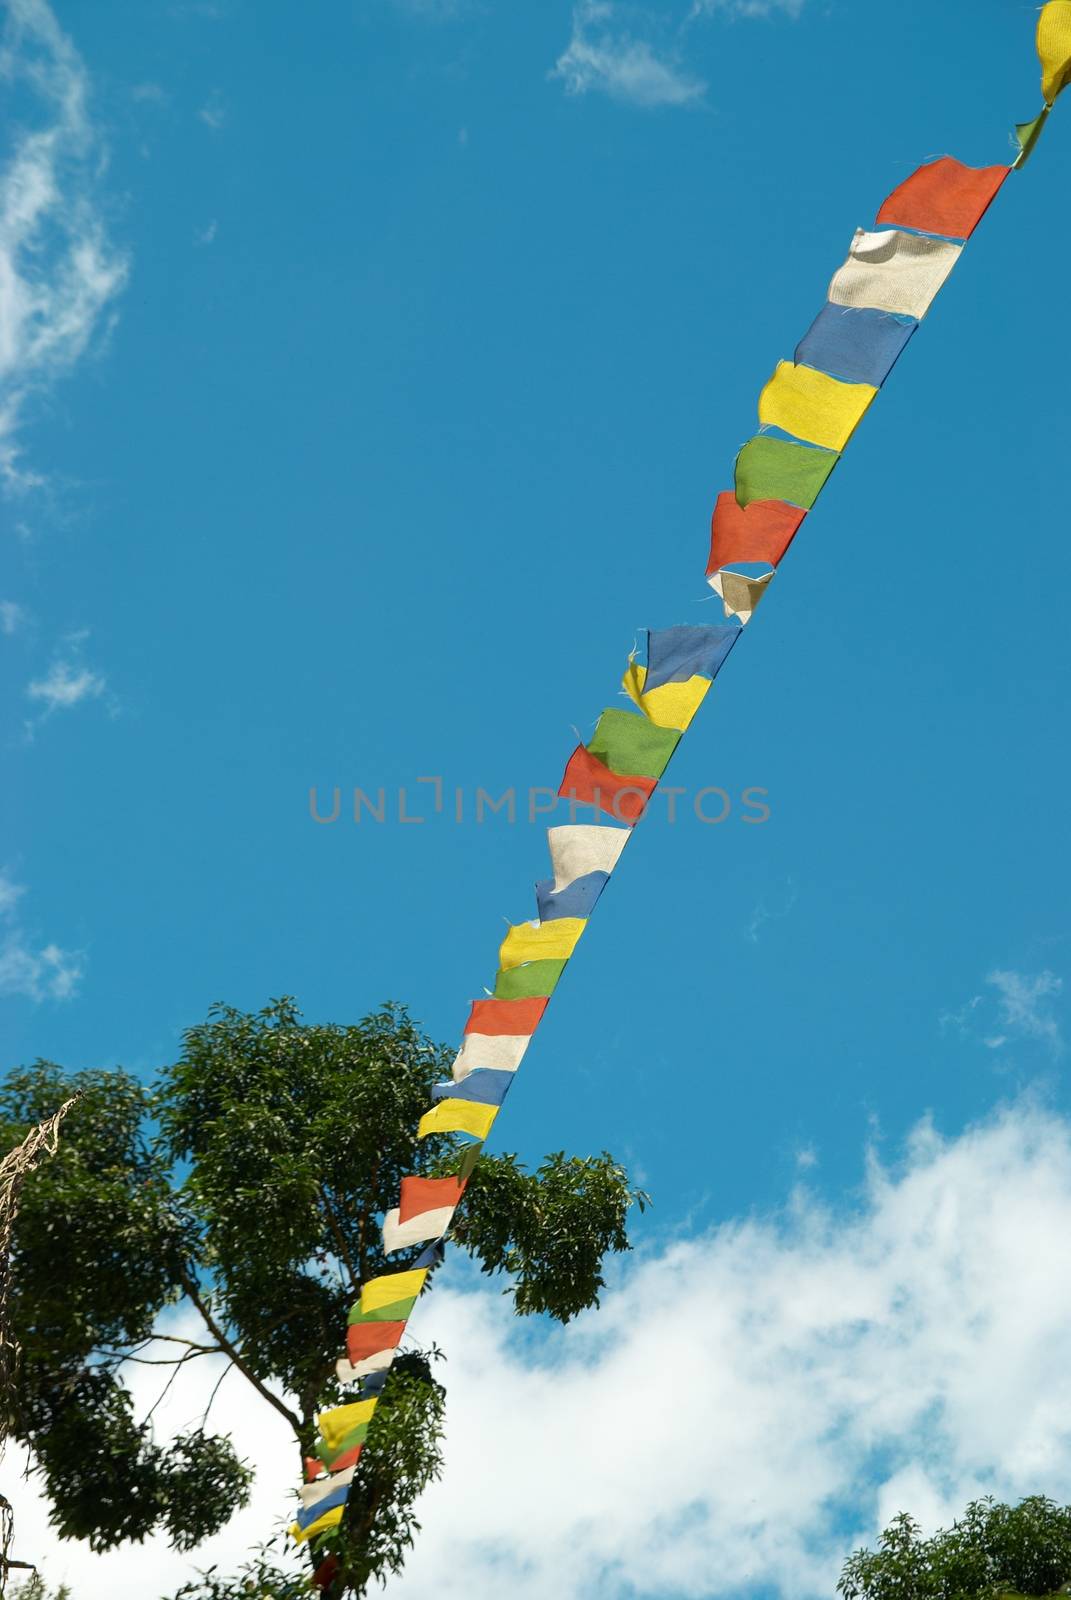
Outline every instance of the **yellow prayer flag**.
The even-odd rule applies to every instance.
[[[872,385],[843,382],[815,369],[782,360],[759,397],[759,418],[762,423],[778,427],[800,440],[838,451],[843,449],[878,391]]]
[[[403,1272],[382,1276],[368,1281],[362,1286],[360,1298],[360,1312],[365,1314],[413,1297],[420,1293],[427,1275],[427,1269],[411,1269]]]
[[[338,1526],[345,1510],[345,1505],[340,1505],[332,1508],[319,1518],[303,1529],[297,1522],[291,1524],[289,1531],[293,1539],[297,1542],[305,1541],[330,1528]]]
[[[461,1131],[480,1139],[486,1138],[498,1112],[498,1107],[450,1097],[444,1099],[422,1117],[418,1125],[418,1137],[422,1138],[431,1133]]]
[[[368,1423],[378,1401],[374,1398],[334,1408],[319,1414],[317,1421],[324,1443],[333,1455],[347,1435],[360,1425]]]
[[[712,680],[696,675],[683,682],[668,682],[648,692],[644,691],[647,668],[631,661],[623,679],[623,685],[628,695],[654,725],[682,731],[687,728],[712,684]]]
[[[544,923],[526,923],[511,927],[500,948],[499,965],[500,970],[508,970],[529,961],[569,959],[587,924],[587,918],[560,918]]]
[[[1071,79],[1071,0],[1049,0],[1040,13],[1037,30],[1037,48],[1042,67],[1042,90],[1045,103],[1050,106]]]

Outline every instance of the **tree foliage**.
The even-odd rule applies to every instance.
[[[899,1514],[880,1536],[878,1551],[856,1550],[846,1562],[837,1588],[846,1600],[992,1600],[1005,1595],[1040,1597],[1071,1587],[1071,1507],[1060,1507],[1044,1496],[1030,1496],[1013,1508],[987,1497],[970,1503],[960,1521],[926,1539],[908,1514]]]
[[[317,1412],[347,1399],[334,1374],[347,1314],[363,1280],[410,1265],[420,1248],[384,1257],[379,1224],[406,1174],[435,1175],[458,1168],[460,1146],[452,1136],[414,1137],[433,1083],[449,1074],[450,1054],[420,1034],[402,1006],[389,1005],[352,1026],[309,1025],[285,998],[251,1014],[220,1006],[186,1033],[182,1058],[148,1086],[121,1069],[68,1073],[46,1061],[12,1073],[0,1090],[0,1153],[77,1091],[57,1156],[26,1183],[13,1242],[12,1325],[24,1351],[19,1397],[7,1422],[13,1436],[31,1446],[48,1492],[56,1530],[102,1550],[164,1529],[174,1547],[187,1550],[220,1528],[248,1497],[252,1473],[205,1416],[180,1438],[158,1442],[150,1419],[136,1416],[125,1376],[138,1361],[178,1371],[192,1361],[223,1358],[292,1428],[297,1456],[312,1447]],[[564,1322],[598,1300],[605,1254],[629,1248],[624,1223],[636,1194],[611,1156],[577,1158],[555,1153],[531,1174],[509,1153],[479,1161],[456,1221],[455,1239],[486,1272],[504,1274],[518,1314],[543,1313]],[[346,1518],[333,1543],[343,1563],[336,1591],[363,1592],[369,1581],[399,1571],[416,1532],[415,1499],[439,1471],[444,1391],[428,1353],[413,1348],[392,1370],[356,1473]],[[258,1592],[286,1595],[292,1579],[261,1554],[232,1591],[214,1574],[203,1575],[204,1596]],[[179,1307],[196,1316],[199,1332],[172,1315]]]

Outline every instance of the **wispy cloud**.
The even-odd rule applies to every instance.
[[[42,484],[41,476],[25,464],[19,438],[31,400],[82,358],[127,278],[127,263],[109,240],[95,200],[103,152],[87,113],[88,79],[82,62],[45,0],[8,0],[5,28],[0,39],[0,81],[28,89],[40,111],[40,127],[16,129],[0,179],[0,483],[9,494],[23,493]]]
[[[218,232],[218,219],[213,219],[203,228],[195,232],[194,241],[198,247],[207,247],[214,242]]]
[[[1071,1495],[1071,1124],[1025,1099],[951,1140],[920,1123],[892,1169],[869,1156],[862,1196],[834,1212],[800,1191],[776,1216],[733,1218],[708,1233],[647,1249],[616,1273],[600,1308],[563,1330],[534,1331],[513,1319],[500,1293],[458,1265],[418,1309],[416,1332],[447,1350],[447,1470],[420,1506],[422,1530],[404,1576],[388,1585],[396,1600],[469,1600],[472,1595],[509,1595],[511,1600],[717,1597],[773,1589],[789,1600],[830,1600],[843,1556],[903,1509],[930,1527],[946,1525],[974,1493]],[[253,1525],[267,1530],[285,1505],[293,1468],[282,1433],[245,1401],[237,1376],[227,1380],[216,1421],[261,1471],[252,1507],[209,1547],[183,1558],[156,1540],[99,1557],[54,1537],[31,1481],[17,1515],[51,1585],[69,1580],[80,1600],[125,1600],[178,1587],[184,1563],[238,1568]],[[194,1362],[167,1401],[175,1423],[197,1415],[214,1374]]]
[[[579,0],[573,7],[571,40],[550,75],[562,81],[567,93],[580,95],[596,91],[637,107],[682,106],[701,100],[706,87],[703,81],[687,73],[670,55],[659,54],[649,40],[635,35],[628,25],[623,8],[613,0]]]
[[[197,116],[210,131],[219,133],[225,125],[227,118],[226,108],[220,91],[214,90],[205,104],[197,110]]]
[[[151,81],[145,81],[132,86],[130,93],[132,99],[138,103],[162,105],[166,103],[169,97],[166,90],[158,83]]]
[[[802,11],[806,0],[695,0],[692,16],[717,13],[733,17],[764,17],[779,14],[797,18]]]
[[[79,953],[65,950],[53,943],[36,945],[18,920],[19,903],[26,891],[23,885],[17,884],[6,870],[0,870],[0,994],[28,998],[36,1002],[48,999],[65,1000],[73,997],[83,976],[83,959]]]
[[[0,600],[0,634],[11,636],[22,630],[28,621],[28,615],[25,609],[18,603],[8,600]]]
[[[42,703],[47,713],[70,708],[87,699],[99,698],[106,688],[105,678],[83,666],[79,666],[61,658],[53,663],[43,678],[31,681],[27,688],[27,694],[30,699]]]
[[[1028,1039],[1046,1045],[1053,1055],[1061,1055],[1064,1047],[1062,1028],[1055,1004],[1063,990],[1063,980],[1047,969],[1033,975],[999,968],[987,974],[985,983],[994,994],[976,993],[958,1009],[942,1013],[939,1020],[943,1031],[952,1030],[981,1042],[990,1050],[996,1051],[1017,1040]]]
[[[1053,1010],[1052,1001],[1062,992],[1063,980],[1047,970],[1033,976],[1008,970],[995,970],[987,976],[986,982],[997,991],[1001,1023],[1006,1032],[1035,1039],[1046,1044],[1056,1055],[1062,1052],[1064,1044],[1061,1026]],[[1001,1039],[986,1042],[995,1045],[1006,1041]]]
[[[797,903],[798,893],[795,881],[789,878],[786,882],[780,905],[771,906],[764,895],[760,896],[751,914],[744,934],[750,943],[758,944],[762,930],[768,922],[783,919],[789,915]]]

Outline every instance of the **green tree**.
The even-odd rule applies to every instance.
[[[846,1562],[837,1587],[846,1600],[994,1600],[1000,1596],[1048,1596],[1071,1589],[1071,1507],[1060,1507],[1043,1496],[1030,1496],[1013,1508],[988,1497],[971,1502],[959,1522],[924,1539],[916,1522],[903,1512],[881,1533],[878,1551],[857,1550]]]
[[[316,1434],[315,1414],[350,1397],[334,1375],[349,1307],[364,1280],[411,1265],[421,1247],[384,1257],[379,1223],[407,1174],[435,1176],[458,1170],[465,1147],[453,1136],[414,1137],[433,1083],[448,1075],[451,1054],[422,1036],[401,1006],[390,1005],[351,1027],[307,1025],[289,998],[251,1015],[220,1005],[186,1034],[182,1058],[149,1087],[121,1069],[67,1073],[47,1061],[12,1073],[0,1090],[0,1153],[75,1092],[57,1156],[26,1183],[13,1241],[12,1326],[23,1349],[18,1401],[7,1425],[33,1451],[59,1533],[104,1550],[162,1528],[178,1549],[189,1549],[222,1526],[248,1497],[251,1473],[226,1438],[210,1433],[210,1414],[169,1444],[155,1441],[150,1419],[138,1419],[123,1379],[123,1363],[167,1363],[173,1376],[195,1360],[219,1356],[259,1402],[284,1416],[295,1438],[295,1482]],[[503,1273],[518,1314],[541,1312],[564,1322],[598,1301],[605,1255],[627,1250],[626,1215],[639,1194],[609,1154],[581,1159],[557,1153],[530,1173],[511,1155],[483,1156],[469,1184],[452,1236],[488,1273]],[[342,1562],[331,1593],[364,1593],[370,1581],[399,1571],[416,1532],[415,1499],[439,1473],[444,1392],[434,1351],[411,1347],[392,1368],[356,1473],[344,1524],[329,1540]],[[232,1594],[292,1595],[297,1577],[272,1565],[264,1550],[234,1585],[210,1572],[182,1593],[214,1600]],[[180,1305],[196,1313],[200,1330],[193,1339],[175,1333],[159,1318]]]

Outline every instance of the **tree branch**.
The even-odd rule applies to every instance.
[[[263,1398],[287,1420],[300,1443],[302,1436],[302,1422],[283,1402],[270,1392],[246,1363],[233,1344],[226,1336],[203,1301],[195,1281],[186,1264],[182,1262],[179,1267],[180,1276],[187,1294],[221,1349]]]
[[[335,1240],[339,1255],[349,1272],[351,1290],[355,1289],[360,1281],[356,1274],[353,1262],[349,1253],[344,1236],[325,1188],[321,1184],[319,1192],[330,1230]]]

